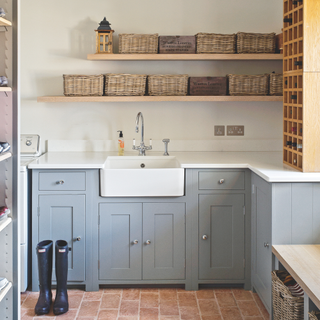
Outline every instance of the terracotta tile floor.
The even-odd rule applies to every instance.
[[[68,290],[69,302],[69,309],[68,313],[58,316],[54,316],[52,312],[45,316],[35,316],[34,311],[34,307],[38,298],[38,293],[28,292],[21,294],[21,320],[37,319],[72,320],[185,320],[264,320],[269,319],[269,315],[260,300],[257,294],[241,289],[229,289],[224,288],[204,289],[197,291],[186,291],[183,289],[165,288],[145,289],[138,289],[101,289],[97,292],[86,292],[78,290]],[[53,289],[53,297],[55,293]]]

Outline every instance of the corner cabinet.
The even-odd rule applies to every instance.
[[[0,18],[0,31],[5,36],[2,38],[5,42],[1,44],[4,48],[4,56],[0,56],[0,60],[5,60],[5,70],[0,69],[0,76],[6,76],[10,85],[6,87],[0,87],[0,141],[8,142],[10,145],[10,151],[0,154],[0,206],[6,206],[10,211],[9,215],[0,222],[0,277],[8,279],[8,284],[0,290],[0,314],[1,319],[20,319],[20,269],[19,246],[20,244],[18,222],[18,186],[19,180],[18,176],[19,156],[19,130],[18,125],[19,121],[18,92],[18,76],[17,28],[18,10],[16,1],[7,1],[5,9],[7,13],[6,18]]]
[[[166,101],[179,102],[205,102],[224,101],[228,102],[237,101],[251,101],[282,102],[282,96],[200,96],[192,96],[186,95],[188,96],[89,96],[78,96],[74,97],[64,96],[42,96],[37,99],[38,102],[161,102]],[[87,59],[94,61],[178,61],[258,61],[256,60],[265,61],[282,61],[282,54],[88,54]]]

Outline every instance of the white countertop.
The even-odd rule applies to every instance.
[[[289,167],[282,163],[282,152],[171,152],[170,156],[176,156],[183,168],[247,168],[251,170],[268,182],[320,182],[320,173],[303,173]],[[102,169],[107,156],[116,156],[117,152],[48,152],[29,164],[27,168],[34,169]],[[162,152],[149,152],[148,155],[162,155]],[[137,155],[136,151],[124,154],[130,156]]]

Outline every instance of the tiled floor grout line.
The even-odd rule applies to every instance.
[[[218,298],[217,298],[215,290],[213,290],[213,292],[218,308],[218,310],[222,320],[224,320],[224,318],[221,311],[221,308],[218,302]]]

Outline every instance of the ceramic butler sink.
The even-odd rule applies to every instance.
[[[103,169],[100,169],[100,195],[104,197],[138,197],[159,196],[163,197],[172,196],[184,196],[184,170],[180,165],[179,161],[173,156],[110,156],[105,161]]]

